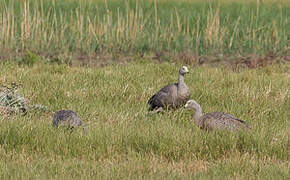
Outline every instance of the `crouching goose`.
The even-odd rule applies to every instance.
[[[82,125],[83,123],[82,121],[74,111],[70,110],[59,110],[54,113],[52,124],[54,127],[65,126],[72,128],[78,127]]]
[[[245,121],[237,118],[229,114],[222,112],[216,112],[208,113],[203,115],[202,109],[199,104],[195,101],[194,100],[190,100],[186,102],[185,108],[191,109],[195,109],[196,110],[194,116],[194,123],[199,127],[202,129],[207,130],[221,130],[236,131],[244,129],[251,129],[251,126]]]

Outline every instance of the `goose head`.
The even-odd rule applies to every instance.
[[[185,105],[184,107],[190,109],[196,109],[200,107],[200,105],[194,100],[188,100]]]
[[[189,73],[189,71],[187,67],[186,66],[182,66],[179,71],[179,74],[183,75]]]

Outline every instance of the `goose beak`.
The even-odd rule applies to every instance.
[[[186,109],[188,107],[188,103],[187,102],[184,106]]]

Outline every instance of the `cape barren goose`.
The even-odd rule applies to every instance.
[[[52,125],[55,127],[63,126],[67,126],[73,128],[81,126],[83,123],[82,121],[74,111],[70,110],[58,110],[60,111],[56,111],[53,117]]]
[[[194,123],[199,127],[202,129],[207,130],[221,130],[236,131],[244,129],[244,130],[249,129],[251,129],[251,126],[245,121],[237,118],[229,114],[222,112],[216,112],[208,113],[203,115],[202,109],[199,104],[195,101],[194,100],[190,100],[186,103],[185,107],[190,109],[194,109],[196,110],[194,116]]]
[[[165,108],[177,108],[183,105],[189,100],[190,94],[190,90],[184,81],[184,75],[188,73],[189,72],[187,67],[183,66],[179,71],[178,78],[178,83],[170,84],[164,87],[151,97],[148,102],[149,106],[149,110],[152,111],[152,110],[161,111]]]

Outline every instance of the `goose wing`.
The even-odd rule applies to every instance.
[[[202,117],[203,123],[203,127],[206,129],[211,129],[209,130],[218,129],[225,129],[235,131],[242,128],[246,128],[251,129],[251,126],[245,121],[235,117],[232,115],[227,113],[221,112],[212,112],[214,113],[209,113],[205,115]]]
[[[151,110],[155,109],[159,107],[163,107],[173,105],[174,103],[174,99],[176,99],[177,91],[177,83],[173,83],[175,84],[170,84],[164,87],[155,94],[148,100],[148,104],[150,105],[149,110]]]

